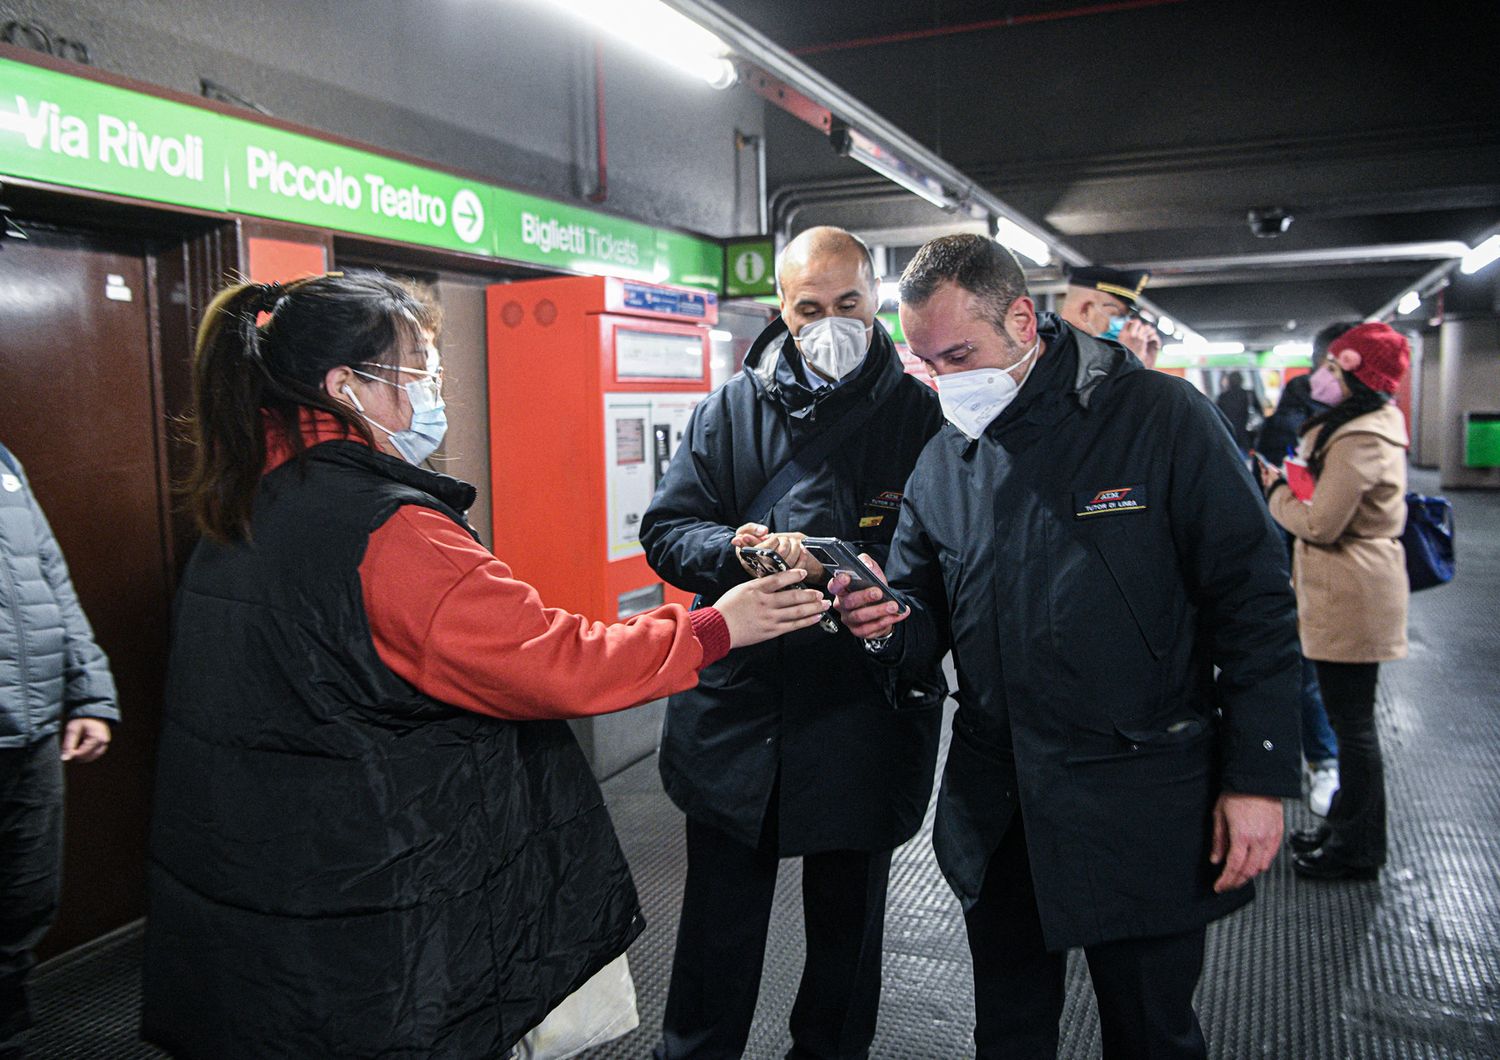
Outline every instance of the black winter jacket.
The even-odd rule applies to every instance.
[[[1233,439],[1240,450],[1249,450],[1252,446],[1254,438],[1250,428],[1254,395],[1243,387],[1223,390],[1214,401],[1230,426]]]
[[[1294,452],[1303,426],[1309,418],[1326,410],[1327,406],[1312,399],[1309,375],[1300,375],[1288,381],[1283,388],[1275,410],[1266,420],[1255,442],[1255,449],[1272,462],[1280,465],[1290,453]]]
[[[1284,547],[1214,405],[1182,380],[1144,369],[1123,347],[1088,337],[1048,314],[1040,327],[1046,350],[1016,400],[974,443],[950,426],[932,441],[912,475],[888,573],[914,607],[880,657],[921,671],[951,647],[959,676],[958,711],[938,805],[933,844],[943,871],[966,906],[978,896],[986,866],[1017,810],[1021,812],[1046,944],[1053,949],[1190,930],[1250,900],[1251,888],[1213,895],[1218,868],[1208,862],[1211,810],[1222,790],[1295,798],[1299,793],[1297,630]]]
[[[698,687],[670,698],[659,764],[667,792],[684,812],[755,847],[768,811],[777,814],[780,853],[890,849],[916,832],[930,796],[944,687],[935,660],[898,691],[892,678],[846,630],[831,635],[816,626],[732,654],[702,672]],[[901,510],[901,490],[921,450],[943,421],[932,390],[904,373],[890,336],[877,324],[867,358],[853,376],[819,398],[777,376],[782,357],[798,357],[779,318],[757,339],[741,372],[701,403],[642,523],[641,540],[652,568],[669,583],[712,600],[747,579],[730,544],[734,529],[752,518],[746,507],[787,458],[834,421],[861,406],[876,406],[868,422],[818,469],[791,488],[762,521],[773,530],[844,538],[883,562]],[[779,778],[779,803],[768,806]]]
[[[576,986],[625,949],[642,927],[636,893],[596,784],[565,721],[509,722],[456,709],[421,694],[382,664],[370,636],[358,570],[370,535],[402,505],[422,505],[462,521],[474,488],[347,442],[327,442],[264,477],[253,520],[253,545],[199,544],[188,566],[177,601],[150,840],[143,1024],[144,1036],[179,1056],[218,1060],[273,1057],[498,1058]]]

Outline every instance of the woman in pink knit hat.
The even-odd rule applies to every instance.
[[[1272,516],[1295,537],[1294,575],[1303,653],[1316,664],[1324,702],[1339,743],[1341,785],[1323,826],[1291,835],[1294,869],[1302,876],[1320,879],[1373,878],[1386,859],[1386,812],[1382,759],[1373,712],[1379,663],[1405,657],[1408,587],[1401,537],[1405,522],[1406,456],[1409,440],[1405,418],[1392,399],[1410,365],[1408,340],[1382,322],[1356,326],[1330,345],[1328,356],[1310,377],[1312,397],[1331,408],[1305,423],[1297,453],[1312,487],[1263,470]]]

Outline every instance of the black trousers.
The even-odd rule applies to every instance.
[[[974,968],[976,1021],[976,1060],[1056,1060],[1065,994],[1066,952],[1050,952],[1045,948],[1020,815],[1016,816],[989,863],[978,900],[965,916]],[[1098,1003],[1105,1060],[1128,1058],[1205,1058],[1206,1044],[1191,1001],[1202,968],[1205,934],[1202,928],[1181,935],[1119,941],[1084,947]]]
[[[1383,762],[1374,712],[1379,663],[1315,662],[1326,712],[1338,740],[1340,785],[1325,822],[1330,832],[1322,848],[1337,853],[1351,864],[1374,869],[1384,865],[1386,858],[1386,807]]]
[[[778,868],[773,810],[759,848],[748,847],[718,830],[688,818],[686,826],[688,861],[681,918],[657,1060],[729,1060],[743,1055],[756,1005]],[[794,1058],[864,1058],[873,1040],[880,992],[884,913],[891,853],[846,851],[811,854],[801,858],[806,961],[790,1019]]]
[[[63,777],[58,740],[46,739],[27,747],[0,749],[0,1060],[16,1060],[24,1054],[25,1034],[31,1023],[24,981],[35,963],[33,950],[50,927],[58,907],[62,842]]]

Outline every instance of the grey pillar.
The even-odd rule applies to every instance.
[[[443,310],[443,328],[438,342],[443,363],[450,425],[434,468],[475,485],[478,491],[477,501],[469,513],[469,521],[487,547],[493,545],[490,469],[490,425],[488,411],[488,356],[485,304],[486,280],[445,272],[434,285]]]
[[[1444,423],[1442,412],[1441,346],[1438,328],[1426,328],[1412,338],[1412,404],[1413,422],[1411,462],[1414,466],[1435,470],[1440,466]]]
[[[1445,488],[1500,488],[1500,468],[1470,468],[1465,466],[1465,417],[1468,412],[1500,412],[1500,319],[1493,317],[1447,320],[1440,329],[1441,385],[1440,417],[1441,441],[1441,485]]]

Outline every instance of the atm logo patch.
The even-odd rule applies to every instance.
[[[1148,508],[1146,489],[1143,483],[1105,488],[1089,493],[1075,493],[1075,518],[1085,518],[1094,516],[1144,510]]]
[[[869,529],[881,526],[884,522],[887,515],[900,512],[903,496],[903,492],[886,490],[879,493],[864,504],[862,516],[859,521],[859,528]]]

